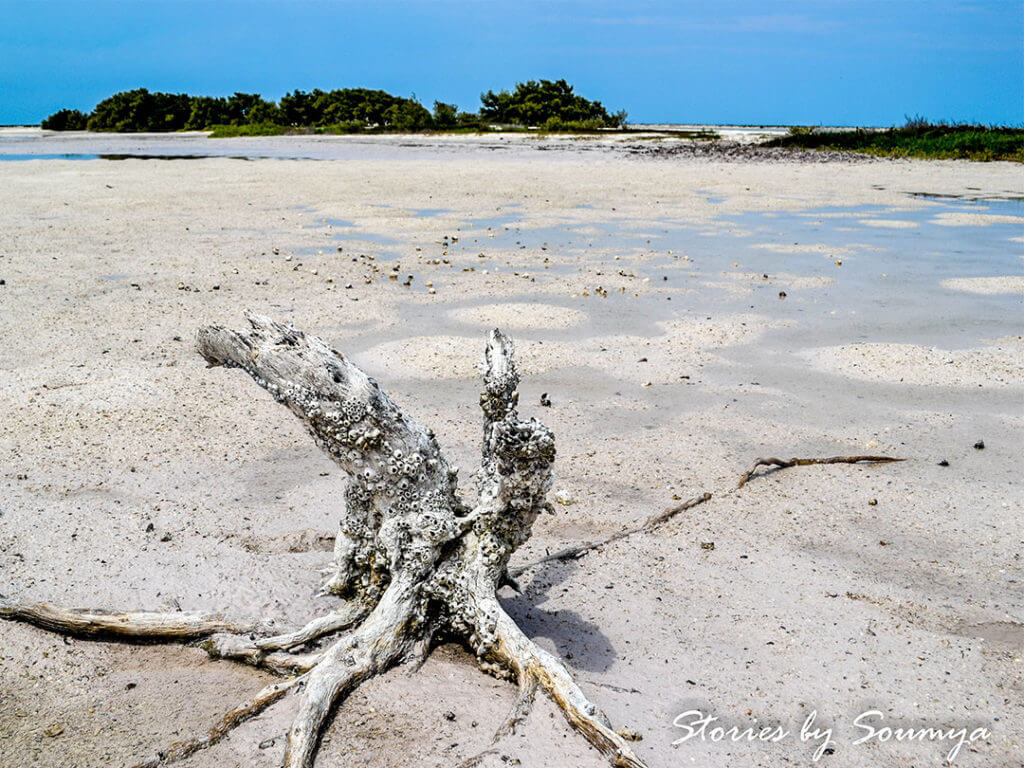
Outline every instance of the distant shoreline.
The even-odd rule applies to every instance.
[[[204,149],[211,138],[214,144],[232,139],[318,139],[348,137],[385,140],[389,137],[405,142],[414,140],[426,148],[431,138],[448,142],[461,138],[483,140],[491,136],[496,146],[506,146],[514,136],[529,141],[561,139],[538,147],[543,149],[598,148],[639,156],[682,159],[688,157],[738,161],[849,162],[888,158],[1024,162],[1024,129],[934,125],[927,124],[897,128],[843,129],[839,128],[676,124],[634,124],[618,129],[551,131],[528,127],[479,129],[430,129],[417,131],[365,130],[353,132],[325,127],[300,129],[278,126],[264,133],[251,126],[226,126],[223,131],[163,131],[149,132],[79,131],[53,131],[34,126],[2,126],[7,139],[18,144],[4,153],[0,147],[0,160],[29,159],[35,155],[49,159],[118,159],[149,154],[135,148],[80,151],[78,142],[94,138],[106,146],[113,137],[159,139],[188,138],[189,152],[177,148],[159,152],[155,156],[227,156],[224,152]],[[50,147],[73,141],[74,149],[22,152],[26,139],[45,140]],[[252,143],[231,156],[250,157]],[[275,150],[270,156],[285,154]]]

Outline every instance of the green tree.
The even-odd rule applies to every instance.
[[[82,112],[76,109],[61,109],[44,119],[40,124],[43,129],[58,131],[86,130],[87,124],[88,116]]]
[[[435,101],[433,107],[433,125],[437,128],[450,128],[458,125],[458,107],[453,104]]]
[[[268,109],[275,106],[272,102],[267,102],[258,94],[251,94],[236,92],[226,100],[226,110],[229,124],[242,125],[254,122],[260,122],[264,120],[253,120],[254,112],[259,116],[264,115]]]
[[[280,98],[279,106],[279,118],[282,124],[296,126],[307,126],[315,123],[313,110],[314,96],[304,91],[296,90]]]
[[[430,112],[417,101],[409,99],[399,99],[383,113],[385,118],[384,126],[396,130],[408,132],[427,129],[433,124]]]
[[[88,121],[88,130],[127,132],[158,131],[174,131],[183,129],[188,123],[192,112],[192,98],[186,94],[151,93],[145,88],[118,93],[98,103]]]
[[[625,122],[626,115],[624,110],[610,115],[600,101],[591,101],[575,93],[574,88],[563,79],[553,81],[541,79],[518,83],[513,91],[487,91],[481,95],[480,117],[490,122],[532,126],[542,126],[551,121],[551,125],[579,124],[600,127],[621,127]]]
[[[201,97],[192,97],[190,104],[190,114],[185,126],[186,130],[201,130],[214,125],[226,124],[230,122],[227,102],[224,98]]]

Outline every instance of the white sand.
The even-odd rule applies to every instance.
[[[695,701],[744,726],[753,717],[797,728],[810,707],[843,729],[866,702],[916,723],[990,725],[994,736],[962,757],[964,765],[1013,765],[1024,735],[1019,683],[1024,610],[1020,587],[1020,338],[983,345],[937,313],[933,332],[959,333],[954,350],[882,342],[868,316],[847,329],[828,314],[846,276],[799,275],[779,252],[771,290],[729,295],[673,270],[665,282],[644,242],[620,237],[583,252],[493,246],[479,220],[510,213],[526,222],[660,233],[667,222],[718,231],[723,213],[811,211],[827,206],[925,207],[906,192],[995,195],[1020,186],[1019,164],[903,161],[845,164],[743,163],[630,158],[599,143],[541,152],[517,138],[413,138],[414,149],[391,152],[392,136],[239,141],[303,155],[325,147],[351,147],[347,160],[0,162],[0,407],[0,595],[74,605],[215,611],[294,626],[332,605],[312,598],[329,555],[314,544],[335,531],[345,481],[290,415],[238,371],[207,370],[189,344],[198,326],[213,322],[239,326],[241,308],[251,307],[323,336],[362,364],[405,409],[435,430],[471,497],[479,437],[478,383],[473,378],[486,322],[514,322],[524,368],[520,412],[546,421],[557,435],[556,483],[580,501],[539,519],[519,561],[631,525],[702,490],[716,496],[659,530],[523,577],[523,593],[502,600],[540,646],[560,655],[614,723],[643,734],[636,747],[653,768],[690,765],[784,768],[811,763],[807,744],[673,744],[672,718]],[[0,624],[0,764],[21,767],[128,765],[187,735],[198,733],[270,680],[264,673],[206,660],[201,651],[60,640],[36,629]],[[339,707],[317,765],[347,768],[453,765],[485,748],[515,699],[514,686],[482,675],[461,648],[444,647],[414,676],[399,670],[362,688]],[[520,734],[503,741],[483,767],[607,766],[542,699]],[[272,768],[280,763],[281,739],[294,709],[284,702],[182,768]],[[892,466],[804,467],[768,475],[733,493],[738,476],[755,456],[832,455],[869,451],[908,458]],[[919,743],[859,749],[844,740],[828,768],[925,764],[942,751]],[[187,150],[202,137],[62,137],[72,150],[173,143]],[[442,262],[442,235],[461,235],[473,249]],[[337,241],[325,217],[351,221],[357,241]],[[778,299],[774,288],[814,291],[817,304]],[[415,279],[409,288],[386,278],[394,257]],[[719,283],[755,286],[756,277],[721,278]],[[451,211],[426,217],[408,215],[424,208]]]
[[[933,217],[933,222],[939,225],[946,226],[968,227],[983,226],[995,224],[1017,224],[1024,228],[1024,217],[1005,215],[977,213],[955,212],[942,212]]]
[[[811,244],[761,243],[751,246],[755,248],[785,254],[818,254],[829,257],[838,256],[848,256],[854,253],[853,249],[821,243]]]
[[[498,327],[505,329],[527,329],[564,328],[581,325],[587,321],[587,314],[580,310],[554,305],[535,302],[523,302],[519,303],[503,303],[461,308],[449,311],[448,316],[459,322],[484,326],[489,328]]]
[[[1018,275],[980,277],[970,278],[955,278],[943,280],[941,286],[953,290],[985,295],[1008,294],[1024,294],[1024,276]]]
[[[633,383],[678,381],[681,374],[690,373],[709,351],[750,341],[772,324],[766,317],[752,316],[720,317],[714,321],[686,320],[658,324],[661,334],[648,337],[621,335],[589,337],[572,342],[519,340],[516,346],[518,359],[523,375],[535,376],[555,370],[588,365]],[[356,356],[356,361],[370,369],[387,370],[391,376],[407,376],[416,378],[473,379],[478,376],[480,337],[445,336],[409,337],[375,346]]]
[[[995,340],[982,347],[964,350],[958,349],[945,349],[906,344],[866,343],[824,348],[810,351],[805,356],[815,364],[826,370],[854,378],[877,382],[946,387],[1024,387],[1024,337],[1015,336]]]
[[[919,226],[917,222],[905,220],[889,219],[861,219],[857,222],[864,226],[879,228],[900,229],[906,229],[915,228]]]

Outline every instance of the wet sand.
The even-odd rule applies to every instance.
[[[269,139],[219,145],[224,155],[260,149],[276,159],[0,161],[0,398],[0,595],[69,605],[215,611],[297,625],[331,604],[312,597],[329,554],[316,544],[335,529],[344,481],[289,414],[238,372],[207,370],[190,345],[198,325],[239,323],[249,307],[325,337],[360,364],[407,410],[436,431],[471,496],[479,428],[475,366],[488,326],[502,322],[519,342],[524,370],[520,409],[553,427],[559,445],[555,487],[578,500],[541,518],[517,562],[635,524],[677,500],[710,490],[716,497],[650,535],[633,536],[576,562],[546,565],[522,578],[524,593],[503,595],[508,609],[538,643],[561,656],[613,722],[642,734],[637,750],[653,768],[687,765],[783,766],[811,764],[811,744],[673,743],[675,715],[696,707],[741,726],[775,722],[797,729],[810,709],[836,728],[836,751],[819,764],[843,768],[940,764],[942,744],[853,745],[852,718],[873,707],[904,723],[989,726],[993,737],[962,752],[956,765],[1012,766],[1024,739],[1021,440],[1024,417],[1020,166],[955,162],[737,162],[679,156],[645,157],[612,145],[511,137],[496,150],[488,140]],[[268,676],[184,649],[92,643],[2,623],[0,634],[0,766],[124,766],[199,730],[264,685]],[[482,675],[461,649],[445,646],[413,677],[399,669],[366,685],[341,706],[324,742],[318,766],[449,766],[485,748],[516,695],[512,687]],[[606,765],[544,701],[519,733],[502,742],[484,766]],[[182,766],[276,766],[293,707],[286,701]],[[817,456],[884,452],[908,458],[900,465],[796,467],[728,492],[755,456]],[[82,156],[102,153],[84,137],[74,147]]]

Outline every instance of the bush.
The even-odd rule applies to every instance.
[[[185,94],[151,93],[146,89],[138,89],[118,93],[98,103],[88,121],[88,130],[126,132],[156,132],[181,130],[188,124],[192,111],[192,97]]]
[[[282,97],[279,106],[278,122],[293,126],[333,126],[359,121],[365,128],[390,128],[398,130],[414,130],[429,127],[432,121],[430,113],[417,101],[394,96],[384,91],[358,88],[327,91],[317,89],[311,92],[295,91]]]
[[[244,136],[271,136],[284,134],[290,130],[288,127],[272,123],[263,122],[243,125],[217,125],[207,126],[211,138],[226,138]]]
[[[932,123],[922,118],[910,118],[904,127],[884,130],[870,130],[858,129],[835,131],[793,132],[766,142],[765,146],[842,150],[889,156],[934,158],[939,159],[1012,160],[1021,161],[1024,157],[1024,129],[1016,128]]]
[[[86,130],[87,124],[88,116],[77,109],[61,109],[43,120],[40,125],[44,129],[58,131],[65,131]]]
[[[357,120],[352,120],[344,122],[326,125],[318,128],[317,132],[321,133],[338,134],[344,134],[363,133],[367,131],[367,126],[363,121]]]
[[[539,128],[546,132],[581,132],[596,131],[606,129],[607,127],[604,121],[600,119],[593,118],[585,120],[575,120],[565,121],[558,117],[551,117]]]
[[[588,100],[574,93],[573,87],[563,79],[555,81],[543,80],[518,83],[513,91],[487,91],[481,95],[482,107],[479,114],[482,119],[496,123],[532,126],[545,126],[553,118],[561,122],[551,125],[563,125],[571,123],[591,123],[600,128],[620,127],[625,124],[626,116],[624,110],[610,115],[600,102]]]
[[[457,106],[453,104],[435,101],[433,111],[433,126],[436,128],[448,128],[455,127],[459,122],[459,111]]]

